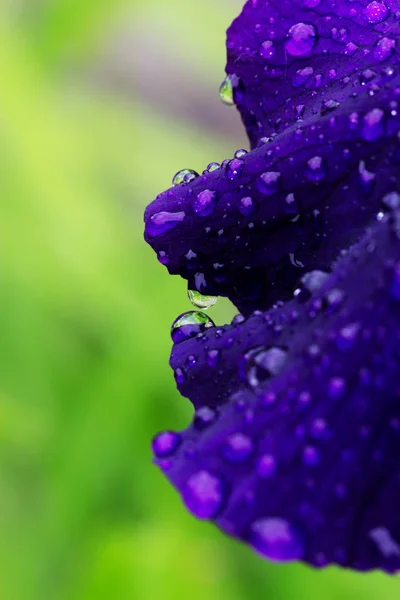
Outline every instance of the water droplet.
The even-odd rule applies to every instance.
[[[275,474],[276,470],[276,461],[273,456],[269,454],[265,454],[259,458],[257,465],[257,473],[260,477],[265,478],[270,478]]]
[[[221,355],[219,350],[215,349],[208,351],[207,360],[207,362],[208,366],[212,367],[216,367],[218,364],[220,360]]]
[[[175,186],[180,185],[184,183],[188,183],[198,177],[198,173],[195,171],[191,169],[182,169],[175,174],[172,181],[172,185]]]
[[[382,202],[389,210],[397,210],[400,206],[400,195],[398,192],[394,191],[387,194],[383,197]]]
[[[341,398],[344,394],[346,389],[346,384],[344,379],[340,377],[334,377],[329,381],[328,390],[328,396],[332,399],[336,400]]]
[[[185,371],[181,368],[179,367],[174,370],[174,377],[177,384],[183,384],[187,379]]]
[[[167,265],[169,262],[169,258],[168,254],[164,251],[159,251],[157,254],[157,258],[160,263],[164,265]]]
[[[225,78],[220,87],[219,93],[221,101],[228,106],[232,106],[236,103],[240,102],[244,98],[242,97],[243,91],[243,87],[237,75],[235,74],[228,74]]]
[[[325,101],[322,102],[320,111],[321,115],[324,115],[328,113],[332,112],[337,109],[340,105],[340,104],[341,103],[336,100],[332,99]]]
[[[299,302],[304,302],[308,300],[312,294],[319,290],[325,283],[329,276],[328,274],[322,271],[316,270],[305,274],[301,279],[301,286],[295,291],[295,296]]]
[[[303,455],[303,463],[307,466],[317,466],[319,463],[320,459],[318,450],[315,447],[311,446],[307,446],[304,448]]]
[[[178,226],[184,219],[186,215],[183,211],[173,213],[164,211],[155,214],[150,217],[147,222],[145,227],[147,235],[150,237],[156,237],[163,234],[172,229]]]
[[[284,562],[297,560],[301,559],[304,553],[304,546],[303,541],[297,530],[286,520],[279,518],[263,518],[255,520],[251,527],[250,542],[256,551],[266,556],[271,560],[279,562]]]
[[[344,48],[344,54],[347,56],[352,56],[358,51],[358,47],[355,43],[351,42],[349,42]]]
[[[376,175],[367,169],[364,161],[362,160],[359,164],[359,173],[363,189],[366,194],[370,194],[375,184],[376,179]]]
[[[210,519],[216,516],[222,506],[224,498],[224,487],[221,479],[215,475],[206,470],[200,470],[189,477],[183,491],[183,499],[188,509],[199,519]]]
[[[193,205],[193,209],[195,213],[201,216],[208,216],[212,214],[216,206],[217,196],[216,192],[206,189],[199,193],[194,201]]]
[[[188,297],[190,301],[197,309],[206,310],[214,306],[217,301],[218,297],[213,296],[203,295],[196,290],[188,290]]]
[[[389,15],[389,10],[386,4],[380,1],[375,0],[370,2],[364,10],[364,13],[366,17],[371,24],[376,24],[381,22],[385,20]]]
[[[257,179],[256,184],[257,187],[260,192],[266,195],[271,195],[275,194],[278,190],[280,185],[281,177],[281,173],[279,172],[270,171],[264,173]]]
[[[152,448],[154,453],[156,457],[160,458],[169,456],[173,454],[180,445],[182,440],[180,435],[174,432],[170,431],[165,431],[160,433],[153,439],[152,444]]]
[[[329,429],[326,421],[322,418],[317,418],[312,421],[311,426],[311,434],[313,438],[318,440],[325,439],[329,437]]]
[[[293,87],[300,87],[306,84],[309,80],[313,74],[314,72],[313,68],[309,66],[298,70],[293,78],[292,83]]]
[[[239,209],[240,213],[245,216],[249,216],[249,215],[253,214],[256,208],[256,204],[254,200],[250,197],[245,197],[240,200]]]
[[[315,26],[309,23],[298,23],[289,28],[288,37],[285,43],[286,52],[294,56],[303,56],[311,52],[315,46],[317,41],[317,30]]]
[[[260,56],[261,56],[266,59],[272,59],[275,54],[276,50],[276,46],[274,42],[270,40],[265,40],[261,45],[259,51]]]
[[[216,411],[209,407],[205,406],[200,408],[195,412],[194,419],[194,426],[198,429],[204,429],[211,425],[215,421],[216,417]]]
[[[224,456],[228,461],[236,463],[240,463],[245,461],[249,457],[253,450],[253,444],[251,438],[244,434],[239,432],[230,435],[227,439],[224,446],[223,451]]]
[[[234,155],[235,158],[240,159],[247,155],[248,153],[248,151],[244,149],[240,149],[236,151]]]
[[[256,350],[248,352],[244,357],[246,364],[246,374],[249,385],[253,387],[257,387],[262,382],[279,373],[284,367],[287,357],[287,351],[278,347],[272,347],[266,350]]]
[[[378,41],[374,49],[373,53],[373,57],[377,60],[381,62],[388,59],[394,52],[396,47],[396,40],[390,38],[384,37]]]
[[[212,320],[203,312],[189,311],[184,313],[177,318],[172,325],[171,330],[171,338],[174,343],[180,343],[203,332],[208,329],[215,326]]]
[[[327,174],[327,170],[325,161],[319,156],[315,156],[308,160],[307,167],[305,174],[307,178],[311,181],[316,182],[320,181],[325,178]]]
[[[357,339],[360,329],[360,323],[351,323],[340,329],[337,339],[337,347],[342,351],[347,351],[351,349],[354,345]]]
[[[221,167],[220,163],[216,162],[211,162],[206,168],[205,172],[212,172],[220,168]]]
[[[238,158],[233,158],[235,159],[231,160],[227,166],[226,170],[227,176],[230,180],[234,180],[241,176],[244,166],[244,161]]]
[[[383,132],[383,128],[384,114],[383,110],[376,108],[367,113],[364,117],[363,121],[362,134],[363,138],[367,141],[374,141],[378,139],[382,136]]]

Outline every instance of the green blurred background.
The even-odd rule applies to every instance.
[[[178,313],[189,308],[183,281],[169,276],[142,240],[142,213],[147,202],[170,185],[172,175],[183,166],[201,170],[212,160],[221,160],[246,143],[236,111],[220,105],[217,92],[225,64],[224,30],[239,10],[240,0],[2,0],[0,4],[0,159],[1,180],[0,263],[0,600],[166,600],[345,599],[399,598],[400,582],[378,574],[361,576],[330,569],[318,573],[302,566],[270,565],[239,544],[224,537],[210,525],[198,522],[183,510],[178,496],[151,462],[150,439],[159,429],[185,427],[190,417],[189,403],[177,394],[167,363],[170,347],[169,326]],[[216,322],[227,322],[233,310],[222,302],[211,313]]]

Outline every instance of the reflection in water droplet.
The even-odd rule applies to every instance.
[[[203,332],[207,329],[215,326],[212,320],[204,312],[190,311],[184,313],[177,318],[172,325],[171,330],[171,338],[174,343],[180,343]]]
[[[257,551],[272,560],[282,562],[298,560],[302,558],[304,551],[304,546],[303,541],[298,531],[286,520],[279,518],[263,518],[254,521],[251,527],[250,538],[250,542]]]
[[[188,290],[188,297],[193,306],[195,306],[197,309],[206,310],[215,305],[217,301],[218,297],[213,296],[203,295],[196,290]]]
[[[238,96],[238,92],[240,87],[240,80],[236,74],[230,74],[225,77],[221,85],[219,92],[220,98],[223,103],[228,106],[234,106],[235,102],[240,101],[240,96]]]
[[[175,186],[185,183],[188,183],[197,177],[198,177],[198,173],[195,171],[191,169],[182,169],[175,174],[172,181],[172,185]]]

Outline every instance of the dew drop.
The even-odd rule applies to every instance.
[[[203,295],[196,290],[188,290],[188,297],[193,306],[197,308],[197,309],[206,310],[214,306],[218,299],[218,297],[214,296]]]
[[[364,13],[366,17],[371,24],[375,24],[380,23],[386,19],[389,15],[389,10],[386,4],[380,1],[375,0],[370,2],[364,10]]]
[[[204,312],[189,311],[184,313],[177,318],[172,325],[171,330],[171,338],[174,343],[180,343],[201,333],[212,327],[216,327],[211,319]]]
[[[400,208],[400,195],[398,192],[394,191],[387,194],[383,197],[382,202],[389,210],[396,210]]]
[[[199,176],[197,172],[191,169],[182,169],[175,174],[172,180],[172,185],[175,186],[180,185],[184,183],[188,183],[193,180],[197,177]]]
[[[222,506],[224,499],[224,487],[221,479],[215,475],[206,470],[200,470],[189,477],[183,491],[183,499],[188,509],[199,519],[210,519],[216,516]]]
[[[317,466],[319,463],[320,459],[318,450],[315,447],[311,446],[307,446],[304,448],[303,455],[303,463],[307,466]]]
[[[227,166],[226,171],[228,179],[233,180],[238,179],[240,176],[243,170],[244,166],[244,161],[239,158],[235,158],[231,160]]]
[[[317,41],[317,30],[315,26],[309,23],[298,23],[289,28],[288,37],[285,43],[286,52],[294,56],[303,56],[311,52],[315,46]]]
[[[375,108],[367,113],[364,117],[363,121],[362,134],[363,138],[367,141],[375,141],[381,137],[383,133],[383,129],[384,113],[382,109]]]
[[[309,160],[307,164],[307,168],[305,174],[308,180],[315,182],[320,181],[325,178],[327,174],[327,170],[325,161],[319,156],[314,156]]]
[[[373,53],[373,57],[380,62],[386,60],[394,53],[396,46],[396,41],[390,38],[384,37],[378,41],[374,49]]]
[[[261,45],[259,49],[259,55],[266,59],[272,59],[275,54],[276,50],[276,46],[274,42],[270,40],[265,40]]]
[[[208,216],[212,214],[216,206],[217,196],[216,192],[206,189],[199,193],[194,201],[193,205],[193,209],[195,213],[201,216]]]
[[[279,172],[270,171],[264,173],[257,179],[256,184],[257,187],[260,192],[266,195],[273,195],[279,190],[281,178],[281,173]]]
[[[254,213],[254,212],[256,208],[256,204],[254,200],[250,197],[245,197],[240,200],[239,209],[240,213],[245,216],[249,216]]]
[[[216,367],[220,361],[221,355],[220,351],[217,349],[213,349],[208,352],[207,358],[207,362],[208,366],[212,367]]]
[[[174,453],[181,443],[181,437],[178,433],[170,431],[164,431],[155,436],[152,442],[152,448],[154,453],[157,458],[161,458],[169,456]]]
[[[337,101],[333,99],[329,99],[331,100],[324,101],[322,102],[320,111],[321,115],[324,115],[334,111],[335,110],[340,106],[340,102]]]
[[[249,540],[256,551],[266,556],[271,560],[279,562],[285,562],[298,560],[302,558],[304,551],[304,546],[303,541],[297,530],[286,520],[279,518],[262,518],[255,520],[251,526],[250,538]]]
[[[226,76],[221,85],[219,91],[220,98],[223,103],[228,106],[232,106],[236,103],[242,100],[243,87],[237,75],[235,74],[230,74]]]
[[[273,456],[269,454],[265,454],[260,457],[257,463],[257,474],[262,478],[270,478],[275,474],[276,470],[276,461]]]
[[[177,384],[183,384],[187,379],[185,371],[181,368],[179,367],[174,370],[174,377]]]
[[[219,169],[221,167],[220,163],[216,162],[211,162],[206,168],[205,172],[212,172]]]
[[[194,425],[197,429],[201,430],[206,428],[210,426],[214,422],[216,418],[216,411],[210,407],[204,406],[196,410],[194,417]]]
[[[223,448],[223,454],[226,459],[230,462],[239,463],[243,462],[248,459],[253,450],[253,443],[250,437],[242,433],[238,432],[230,435],[227,439]]]
[[[293,87],[299,87],[303,86],[308,82],[312,75],[313,75],[314,71],[312,67],[306,67],[298,70],[293,78],[292,83]]]
[[[172,229],[178,226],[184,219],[186,215],[183,211],[173,213],[164,211],[155,214],[150,217],[147,222],[145,227],[147,235],[150,237],[156,237],[163,234]]]
[[[250,352],[245,356],[246,366],[246,375],[248,383],[252,387],[257,387],[262,382],[279,373],[284,366],[287,358],[287,351],[278,347],[271,347],[270,349]]]

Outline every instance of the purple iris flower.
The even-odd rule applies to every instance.
[[[226,79],[221,89],[222,97],[238,107],[250,140],[251,152],[238,151],[233,159],[209,166],[201,176],[189,170],[179,173],[171,189],[159,195],[145,212],[145,236],[171,274],[181,274],[192,291],[229,297],[241,312],[230,325],[216,327],[204,313],[183,315],[174,323],[171,363],[180,392],[195,405],[193,422],[183,433],[163,432],[152,441],[156,462],[180,493],[187,508],[200,519],[213,520],[221,530],[249,544],[259,553],[275,561],[301,560],[318,567],[333,563],[358,570],[380,569],[392,573],[400,570],[400,24],[399,0],[250,0],[228,30]]]

